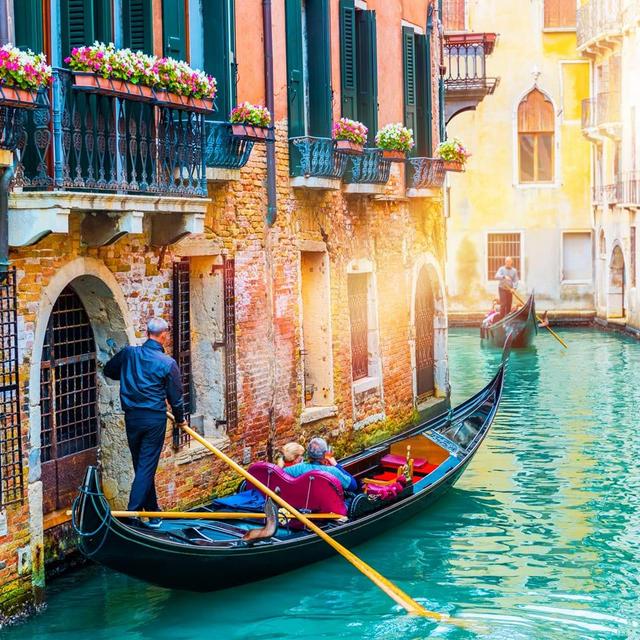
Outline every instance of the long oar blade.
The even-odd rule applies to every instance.
[[[563,347],[568,349],[568,345],[564,342],[562,338],[547,325],[543,327],[549,331],[549,332]],[[521,304],[526,304],[523,300],[517,293],[514,288],[510,290],[514,296]],[[542,322],[541,318],[536,312],[536,318],[538,322]]]
[[[460,625],[460,622],[451,620],[448,615],[430,611],[415,601],[395,585],[330,536],[312,521],[293,507],[242,467],[188,426],[182,423],[181,428],[195,440],[211,451],[215,455],[280,506],[286,509],[309,529],[315,533],[360,571],[393,600],[411,614],[427,617],[439,621],[450,621]],[[167,414],[172,418],[171,414]]]

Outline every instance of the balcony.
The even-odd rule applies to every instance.
[[[152,245],[167,245],[191,233],[201,233],[203,226],[207,192],[204,153],[204,116],[192,110],[175,109],[152,102],[121,98],[101,92],[86,92],[73,87],[73,73],[62,69],[54,69],[50,108],[35,109],[24,114],[24,129],[16,151],[18,161],[11,194],[10,243],[16,246],[33,244],[50,233],[68,233],[68,216],[72,211],[86,214],[82,223],[83,242],[91,246],[109,244],[127,233],[142,233],[144,214],[162,213],[161,223],[152,216]]]
[[[589,0],[587,3],[578,8],[577,17],[577,49],[588,55],[594,55],[611,50],[621,40],[623,31],[623,24],[621,6],[621,0]]]
[[[492,53],[497,37],[495,33],[462,33],[460,34],[445,34],[444,38],[445,92],[445,113],[447,123],[458,113],[475,109],[485,96],[492,94],[498,84],[499,79],[495,77],[488,77],[486,73],[486,57]]]
[[[615,140],[620,140],[622,130],[620,96],[620,91],[599,92],[596,97],[589,98],[582,101],[582,117],[581,121],[583,134],[593,142],[600,142],[605,136]]]
[[[443,160],[423,157],[409,158],[407,168],[407,196],[413,198],[440,198],[442,194],[442,190],[446,173]]]
[[[603,186],[599,195],[597,202],[601,203],[606,206],[606,205],[613,206],[617,204],[622,204],[623,198],[623,183],[621,179],[618,179],[615,183],[611,183]]]
[[[291,163],[292,171],[291,186],[296,187],[325,190],[337,190],[341,188],[341,182],[347,167],[349,156],[336,151],[334,142],[331,138],[307,137],[290,138],[292,156]]]
[[[239,170],[246,165],[254,145],[253,141],[233,135],[231,124],[227,122],[207,121],[205,125],[206,138],[204,155],[205,159],[207,180],[218,182],[239,179]]]
[[[627,172],[621,181],[619,205],[628,206],[636,207],[640,206],[640,171]]]
[[[383,158],[382,150],[375,148],[365,148],[364,153],[359,156],[351,156],[351,167],[345,174],[345,193],[360,194],[377,194],[384,193],[384,186],[388,181],[390,176],[391,162]]]

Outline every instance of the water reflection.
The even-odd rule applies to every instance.
[[[640,476],[636,463],[640,440],[636,424],[640,409],[640,385],[636,384],[640,355],[637,343],[613,335],[578,330],[563,332],[571,348],[565,351],[548,336],[539,335],[536,349],[513,353],[503,404],[491,434],[455,489],[421,516],[359,548],[361,556],[430,609],[449,613],[472,623],[467,629],[406,617],[360,575],[338,558],[268,581],[213,594],[195,594],[164,591],[96,567],[53,583],[47,611],[27,624],[0,633],[4,640],[86,640],[224,639],[323,638],[431,638],[554,639],[569,640],[640,637],[638,594],[640,590]],[[476,331],[452,331],[450,357],[454,403],[476,392],[493,374],[501,356],[496,350],[480,349]]]

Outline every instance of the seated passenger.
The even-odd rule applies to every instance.
[[[500,315],[500,303],[498,299],[494,299],[492,305],[492,309],[484,319],[482,324],[485,328],[489,326],[499,319]]]
[[[280,455],[278,456],[277,463],[281,468],[286,468],[299,463],[303,462],[304,448],[303,446],[296,442],[289,442],[282,447]]]
[[[358,490],[356,479],[338,464],[330,450],[325,439],[319,437],[315,437],[308,443],[307,452],[308,462],[301,462],[286,468],[286,473],[294,477],[298,477],[310,471],[315,471],[320,470],[329,473],[338,479],[345,490],[353,492]]]

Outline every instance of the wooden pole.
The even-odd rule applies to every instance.
[[[291,514],[347,560],[367,577],[387,595],[411,614],[430,618],[440,622],[449,620],[453,622],[447,614],[429,611],[411,598],[395,585],[330,536],[310,519],[286,502],[283,498],[261,482],[223,452],[218,449],[192,429],[185,423],[178,425],[195,440],[201,444],[254,486]],[[167,411],[167,416],[175,422],[175,418]]]
[[[160,511],[156,512],[146,511],[112,511],[111,515],[116,518],[138,517],[172,519],[189,519],[218,520],[235,519],[242,520],[263,519],[267,516],[265,513],[245,512],[184,512],[180,511],[172,512]],[[308,518],[318,520],[339,520],[346,517],[342,515],[333,513],[315,513],[311,514],[306,514]],[[290,514],[285,514],[287,518],[291,519],[296,517]]]
[[[559,335],[552,330],[547,324],[545,327],[550,333],[563,347],[568,349],[568,346]],[[521,304],[525,304],[524,300],[518,295],[515,289],[511,288],[511,291],[514,296]],[[541,318],[536,312],[536,318],[538,322],[542,322]]]

